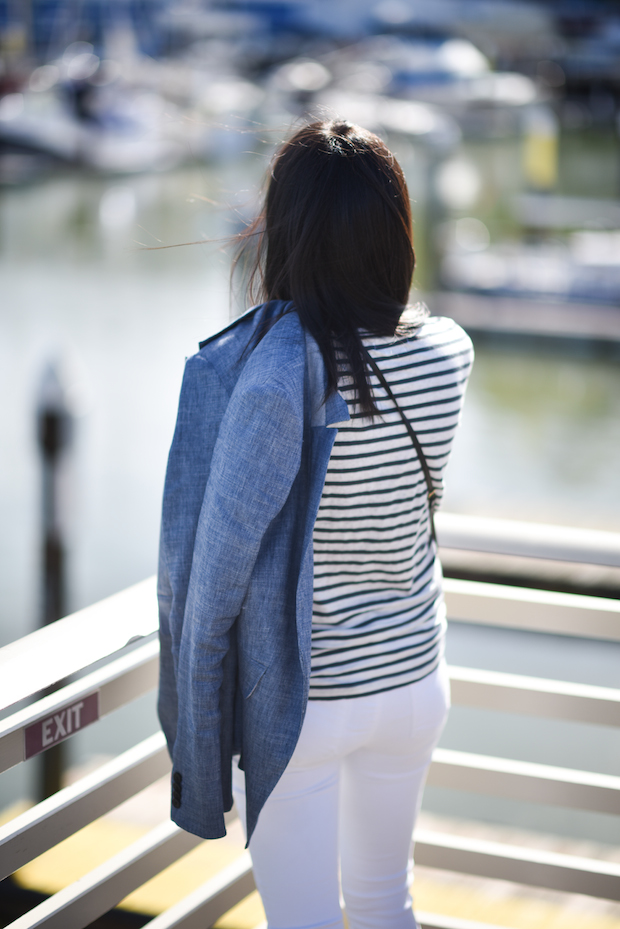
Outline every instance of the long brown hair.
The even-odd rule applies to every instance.
[[[253,241],[257,250],[250,278],[250,293],[263,300],[292,301],[302,324],[317,341],[327,368],[327,393],[337,389],[339,370],[338,352],[352,377],[360,408],[371,415],[376,412],[359,330],[377,336],[394,336],[408,299],[415,264],[410,203],[405,177],[396,159],[378,136],[346,121],[332,120],[314,122],[298,130],[278,151],[272,163],[263,210],[244,235],[236,263],[242,259]]]

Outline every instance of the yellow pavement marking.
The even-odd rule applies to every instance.
[[[30,801],[22,800],[16,802],[0,811],[0,826],[3,826],[10,821],[28,810],[35,804]]]
[[[17,871],[13,877],[19,886],[45,894],[53,894],[77,880],[146,833],[147,828],[126,823],[104,817],[88,825]],[[203,843],[130,894],[119,904],[122,908],[155,916],[181,900],[241,855],[244,845],[239,824],[233,824],[226,838]],[[254,893],[216,923],[222,929],[254,929],[265,917],[259,895]],[[22,808],[5,816],[7,820],[21,812]]]
[[[184,898],[241,855],[243,848],[243,841],[235,842],[227,838],[204,842],[132,893],[118,904],[124,908],[147,914],[157,915]]]
[[[30,862],[14,873],[14,878],[20,886],[46,894],[53,894],[79,879],[142,836],[147,830],[142,827],[100,819],[86,826]]]
[[[257,891],[255,891],[248,897],[215,923],[215,929],[254,929],[264,922],[266,918],[261,899]]]

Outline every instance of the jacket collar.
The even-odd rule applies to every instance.
[[[312,410],[311,426],[322,426],[336,428],[351,421],[347,404],[340,392],[332,393],[325,399],[326,383],[326,375],[325,368],[320,350],[315,340],[309,333],[305,332],[307,362]],[[208,344],[233,330],[243,322],[250,321],[257,314],[259,310],[277,312],[282,309],[280,301],[275,301],[270,305],[263,304],[252,307],[221,330],[199,343],[199,348],[203,349]]]
[[[237,327],[240,323],[253,317],[256,313],[263,305],[259,304],[250,308],[244,313],[237,317],[226,326],[219,330],[214,334],[199,342],[199,349],[203,349],[206,345]]]

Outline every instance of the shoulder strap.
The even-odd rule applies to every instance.
[[[427,488],[431,534],[433,541],[437,542],[434,522],[435,496],[436,492],[428,464],[419,440],[409,420],[401,409],[388,383],[379,367],[365,346],[361,345],[368,363],[397,410],[416,450],[425,479]]]

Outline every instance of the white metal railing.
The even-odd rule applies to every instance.
[[[30,753],[58,741],[152,689],[156,685],[158,656],[154,578],[148,580],[0,649],[0,711],[70,676],[82,675],[51,694],[0,718],[0,773],[20,763]],[[166,774],[171,769],[162,734],[157,733],[0,828],[0,880]],[[416,835],[416,861],[421,865],[620,900],[620,865],[613,863],[453,835],[419,830]],[[438,748],[429,773],[431,785],[620,816],[620,777]],[[446,580],[449,619],[618,641],[620,637],[620,601],[466,581]],[[78,881],[54,895],[11,924],[10,929],[81,929],[202,841],[166,821]],[[620,690],[469,668],[450,667],[453,703],[507,712],[620,727]],[[586,533],[496,521],[471,519],[445,515],[438,524],[440,542],[472,550],[527,554],[531,557],[569,558],[603,564],[620,563],[620,537],[610,533]],[[249,858],[247,852],[183,901],[150,921],[149,929],[204,929],[254,889]],[[476,929],[471,922],[430,914],[418,914],[420,925],[429,929]]]
[[[496,554],[519,556],[620,567],[620,534],[616,533],[485,517],[477,517],[439,512],[436,517],[436,526],[440,545],[444,547]]]

